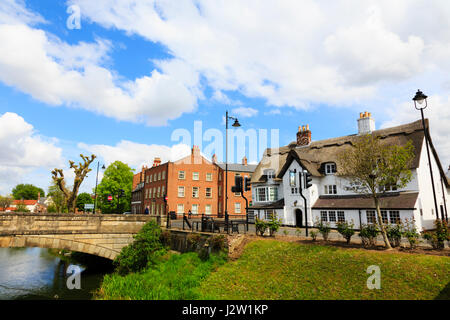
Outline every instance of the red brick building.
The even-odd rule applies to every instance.
[[[132,204],[138,205],[138,192],[142,192],[143,199],[141,209],[135,209],[133,213],[139,211],[143,213],[147,207],[150,215],[163,215],[168,212],[173,211],[180,215],[184,213],[203,214],[223,215],[225,210],[225,164],[218,164],[214,156],[211,162],[201,155],[198,146],[193,146],[190,155],[177,161],[162,163],[159,158],[155,158],[152,167],[142,170],[143,186],[140,190],[137,185],[133,192]],[[249,176],[254,170],[257,165],[248,165],[244,157],[242,164],[228,164],[228,211],[229,215],[238,214],[245,214],[245,200],[240,196],[231,192],[231,188],[234,184],[234,175]],[[251,191],[246,191],[245,196],[251,201]],[[167,208],[164,199],[167,195]]]

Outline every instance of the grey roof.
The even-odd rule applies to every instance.
[[[253,173],[258,165],[254,165],[248,164],[247,165],[241,164],[229,163],[228,166],[228,171],[245,172]],[[225,163],[217,163],[215,164],[221,168],[221,169],[225,170],[226,166]]]

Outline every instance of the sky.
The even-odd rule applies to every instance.
[[[220,161],[225,161],[225,113],[238,118],[241,132],[253,137],[242,145],[229,143],[229,162],[240,162],[245,154],[251,163],[257,163],[266,147],[285,145],[295,140],[298,126],[309,124],[313,141],[356,133],[359,112],[370,111],[378,129],[420,120],[420,112],[414,109],[412,99],[419,88],[429,97],[425,115],[430,121],[431,135],[444,168],[450,165],[450,5],[447,0],[334,0],[285,0],[281,1],[197,0],[158,1],[146,0],[1,0],[0,9],[0,194],[8,194],[17,183],[32,183],[46,190],[51,182],[51,169],[63,168],[69,184],[73,177],[67,161],[81,161],[80,154],[97,156],[90,173],[80,188],[80,192],[91,192],[95,185],[97,164],[106,166],[119,159],[138,172],[143,164],[151,165],[154,157],[161,157],[163,161],[178,159],[189,153],[193,144],[199,145],[203,154],[209,158],[216,152]]]

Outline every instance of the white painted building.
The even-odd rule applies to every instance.
[[[429,142],[438,211],[436,213],[431,185],[431,181],[422,122],[418,121],[395,127],[375,131],[375,123],[369,112],[360,114],[358,121],[358,134],[318,141],[311,141],[311,132],[308,126],[299,128],[296,141],[284,147],[266,150],[252,177],[252,205],[249,211],[262,219],[266,219],[275,212],[284,225],[303,227],[307,224],[312,227],[317,220],[329,221],[334,228],[339,220],[353,221],[356,230],[363,224],[376,222],[376,215],[374,202],[372,198],[356,193],[351,187],[348,180],[335,174],[340,171],[337,155],[351,147],[360,135],[370,133],[381,137],[384,142],[390,144],[404,145],[411,140],[414,147],[415,156],[411,166],[412,178],[405,188],[398,190],[389,190],[380,195],[380,203],[384,222],[395,223],[400,220],[414,219],[418,230],[430,229],[437,218],[448,219],[450,180],[445,174],[431,140]],[[312,186],[302,191],[304,199],[300,193],[300,174],[303,170],[312,174]],[[428,120],[426,126],[428,131]]]

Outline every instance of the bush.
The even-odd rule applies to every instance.
[[[268,225],[270,236],[272,236],[277,232],[278,232],[281,226],[281,219],[279,219],[275,216],[277,215],[272,215],[270,220],[269,221],[267,225]]]
[[[150,221],[143,226],[139,233],[134,236],[134,242],[123,248],[120,253],[113,262],[116,268],[116,270],[121,276],[132,272],[138,272],[149,266],[153,265],[159,261],[160,257],[166,253],[166,251],[160,239],[161,233],[161,229],[155,221]]]
[[[328,237],[331,230],[330,224],[329,222],[325,222],[321,220],[317,219],[319,220],[316,220],[315,226],[321,234],[324,240],[327,241],[328,241]]]
[[[411,250],[412,249],[416,247],[419,237],[419,233],[418,233],[416,228],[414,219],[412,220],[405,219],[405,223],[402,226],[402,236],[406,237],[410,245]]]
[[[435,230],[431,231],[427,231],[423,233],[424,240],[425,239],[431,241],[431,244],[434,249],[442,250],[445,246],[445,242],[446,240],[450,240],[450,234],[448,226],[446,220],[442,221],[438,219],[434,222],[435,226]]]
[[[346,243],[349,244],[352,236],[355,234],[354,225],[354,223],[353,222],[349,222],[345,221],[343,222],[338,222],[337,225],[337,231],[346,239]]]
[[[260,236],[264,236],[265,232],[268,227],[268,223],[266,221],[256,218],[255,223],[256,234],[259,234]]]
[[[401,239],[402,235],[402,229],[401,224],[387,224],[385,227],[386,234],[390,243],[392,247],[396,247],[400,246]]]
[[[379,232],[377,225],[373,224],[369,224],[367,225],[363,224],[359,233],[359,235],[361,238],[364,247],[368,247],[375,246],[376,244],[376,238]]]
[[[313,230],[311,231],[310,232],[310,236],[311,236],[313,241],[316,241],[317,239],[318,232]]]
[[[213,235],[215,236],[211,236],[207,241],[208,244],[212,251],[217,252],[223,251],[227,249],[228,248],[228,244],[227,239],[224,235]]]
[[[302,234],[302,230],[300,228],[296,228],[296,231],[295,232],[297,236],[301,236]]]
[[[205,243],[205,239],[199,234],[189,234],[187,237],[187,241],[190,247],[190,251],[199,251],[204,244]]]

